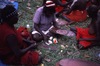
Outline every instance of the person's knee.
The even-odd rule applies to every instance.
[[[43,41],[41,40],[43,39],[42,36],[40,34],[37,33],[33,35],[33,39],[37,42]]]

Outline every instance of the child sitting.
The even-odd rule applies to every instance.
[[[31,44],[36,42],[32,39],[32,36],[26,27],[20,26],[17,30],[18,33],[22,36],[23,40],[24,41],[28,44],[30,45]]]

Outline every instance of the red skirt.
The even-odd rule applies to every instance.
[[[89,29],[90,28],[82,28],[76,27],[77,31],[76,39],[79,40],[77,39],[84,38],[95,38],[95,35],[91,35],[88,33]],[[79,45],[80,44],[85,47],[87,47],[91,45],[92,43],[92,41],[79,41]]]
[[[75,22],[85,21],[87,18],[87,11],[86,10],[82,11],[77,10],[73,11],[69,14],[68,15],[64,14],[62,15],[64,15],[71,20]]]
[[[21,59],[21,64],[29,66],[38,64],[39,56],[40,55],[36,52],[32,51],[28,51]]]

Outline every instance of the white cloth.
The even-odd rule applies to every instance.
[[[55,26],[51,26],[47,31],[41,31],[46,35],[48,33],[50,32],[48,31],[54,27]],[[35,33],[41,34],[37,31],[33,31],[32,34],[37,34]]]

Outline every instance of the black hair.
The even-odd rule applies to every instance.
[[[55,6],[49,7],[44,6],[43,11],[43,13],[55,13],[56,11],[55,10]]]
[[[97,17],[98,7],[96,5],[92,5],[88,7],[87,12],[89,16],[89,17],[97,19]]]
[[[6,7],[2,9],[1,10],[1,18],[4,22],[5,21],[10,18],[7,18],[7,16],[14,12],[16,9],[11,5],[6,5]]]

